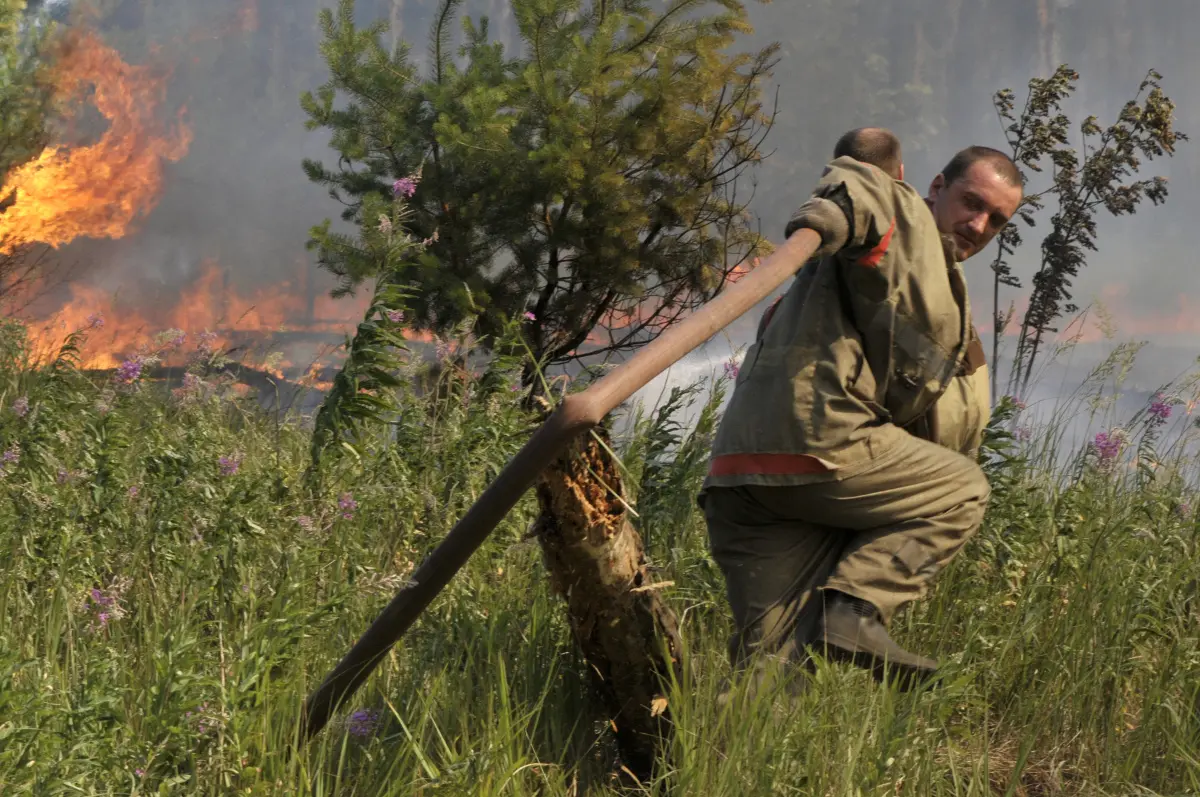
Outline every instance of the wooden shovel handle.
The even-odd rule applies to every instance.
[[[812,257],[822,242],[818,233],[801,228],[759,266],[698,311],[667,330],[585,391],[566,397],[418,569],[306,702],[303,736],[307,741],[324,727],[333,711],[355,692],[385,654],[419,616],[531,486],[539,474],[564,452],[577,435],[596,426],[607,414],[649,382],[764,299]]]

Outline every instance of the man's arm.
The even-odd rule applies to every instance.
[[[812,229],[821,234],[823,245],[817,256],[827,256],[847,249],[860,265],[877,266],[889,244],[896,214],[895,181],[880,170],[848,157],[841,157],[829,164],[809,199],[794,214],[784,230],[788,237],[800,228]]]

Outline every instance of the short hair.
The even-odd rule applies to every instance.
[[[984,146],[970,146],[956,153],[943,169],[942,173],[946,186],[951,184],[962,177],[977,162],[986,161],[993,167],[997,175],[1009,184],[1023,190],[1024,184],[1020,170],[1010,156],[999,150]]]
[[[901,162],[901,145],[897,136],[888,129],[876,127],[862,127],[849,131],[841,136],[835,145],[834,158],[848,156],[856,160],[878,167],[894,179],[899,179]]]

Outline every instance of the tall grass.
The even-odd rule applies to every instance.
[[[586,666],[574,652],[560,602],[549,593],[536,543],[525,537],[535,506],[528,495],[314,743],[293,753],[302,701],[529,435],[532,425],[511,388],[520,371],[466,377],[446,368],[422,395],[401,388],[394,423],[372,443],[322,463],[321,480],[309,481],[310,430],[301,419],[263,412],[200,352],[185,384],[86,379],[72,364],[73,339],[50,367],[31,367],[17,326],[8,326],[0,341],[0,794],[534,795],[633,794],[962,795],[1175,795],[1200,791],[1200,523],[1192,510],[1191,445],[1185,434],[1166,444],[1158,416],[1125,420],[1129,443],[1117,457],[1085,445],[1063,460],[1053,424],[1023,432],[1022,411],[1007,402],[990,431],[987,458],[996,495],[985,527],[923,602],[901,615],[895,632],[904,645],[939,656],[947,671],[940,687],[918,693],[895,693],[842,666],[821,667],[808,689],[740,692],[718,707],[729,624],[720,575],[707,556],[704,528],[693,501],[725,384],[679,389],[666,412],[633,415],[620,449],[648,548],[682,624],[688,666],[667,694],[677,724],[669,763],[655,784],[620,780],[609,726],[589,696]],[[706,402],[693,429],[673,425],[673,412],[692,400]],[[1093,386],[1073,399],[1086,407],[1099,391]]]

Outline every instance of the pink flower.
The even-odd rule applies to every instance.
[[[210,331],[206,331],[198,336],[198,342],[197,347],[198,351],[206,355],[213,353],[218,335]]]
[[[724,373],[727,379],[736,379],[740,371],[740,366],[736,360],[730,359],[724,363]]]
[[[536,316],[530,311],[526,311],[523,317],[530,321],[536,321]]]
[[[173,350],[182,346],[186,339],[186,333],[178,329],[172,328],[161,333],[158,337],[160,344],[164,349]]]
[[[87,320],[88,328],[102,328],[105,322],[102,313],[95,313],[88,316]]]
[[[1120,451],[1121,445],[1121,440],[1118,436],[1105,432],[1101,432],[1096,435],[1093,443],[1093,447],[1102,466],[1107,466],[1116,458]]]
[[[1169,402],[1165,401],[1161,394],[1156,394],[1152,402],[1149,407],[1148,412],[1154,423],[1163,423],[1168,419],[1172,411],[1172,406]]]
[[[235,455],[223,456],[218,459],[221,475],[223,476],[231,476],[237,473],[240,466],[240,456]]]
[[[348,491],[341,495],[338,502],[338,506],[342,511],[342,517],[345,519],[353,519],[353,511],[359,506]]]
[[[415,193],[416,187],[416,181],[410,177],[405,177],[397,180],[393,183],[393,194],[396,196],[403,196],[407,198],[411,197]]]
[[[400,310],[391,310],[386,313],[389,320],[394,323],[402,323],[404,319],[404,313]]]

